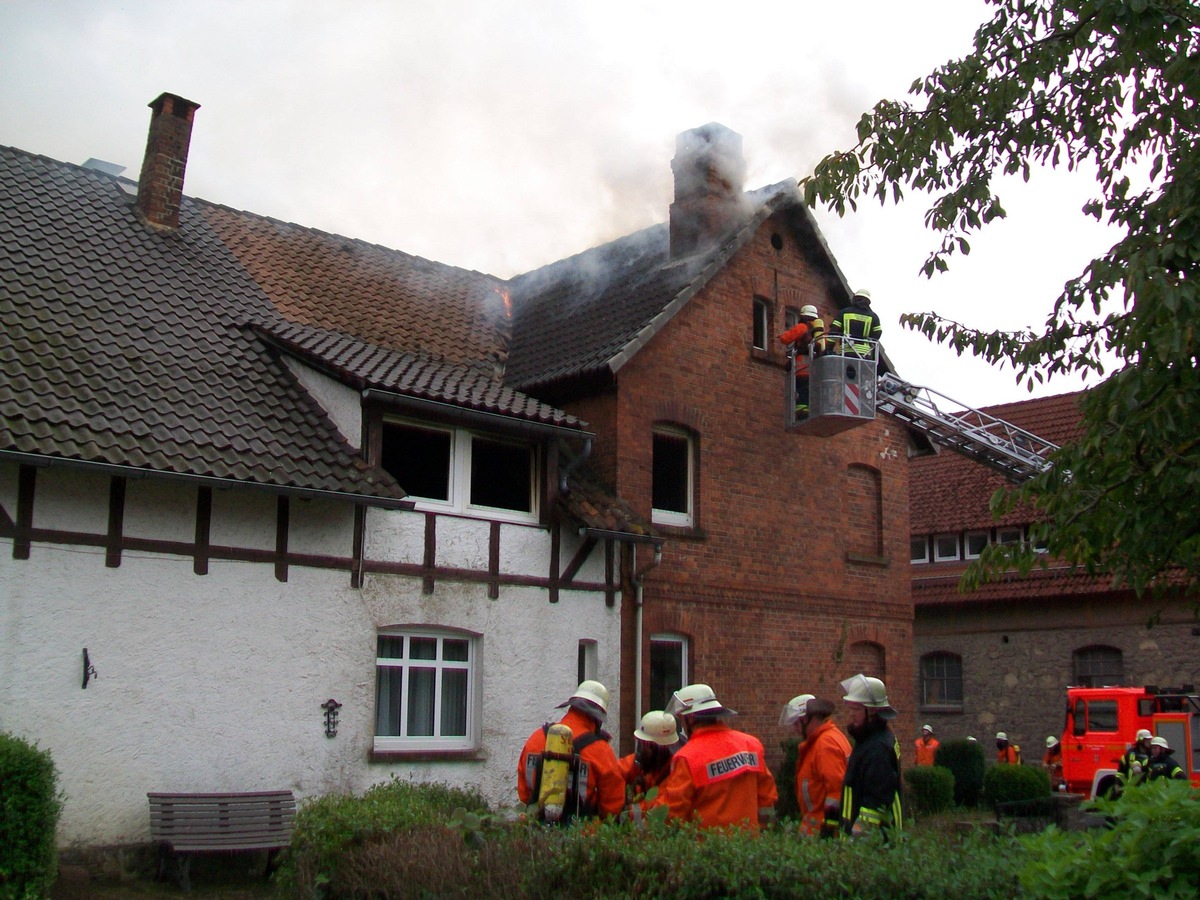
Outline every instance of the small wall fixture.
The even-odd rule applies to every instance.
[[[91,679],[99,677],[94,665],[90,663],[89,654],[86,646],[82,651],[83,673],[81,689],[86,689]]]
[[[331,697],[320,706],[325,710],[325,737],[332,738],[336,736],[337,730],[338,710],[343,706]]]

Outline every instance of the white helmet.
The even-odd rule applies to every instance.
[[[966,741],[972,743],[977,743],[977,739],[973,736],[969,735],[966,737]]]
[[[559,708],[569,706],[577,709],[595,718],[602,723],[606,722],[608,704],[610,696],[607,688],[598,681],[590,680],[582,681],[569,699],[558,705]]]
[[[871,299],[871,294],[869,290],[863,289],[859,289],[854,292],[853,299],[861,299],[869,304]]]
[[[803,306],[802,306],[799,313],[801,317],[809,317],[816,318],[820,315],[817,309],[814,305],[808,304]]]
[[[1152,747],[1160,747],[1169,752],[1171,749],[1166,738],[1160,735],[1161,736],[1156,736],[1151,739],[1150,743]]]
[[[715,716],[720,715],[737,715],[735,711],[724,706],[720,703],[711,687],[706,684],[693,684],[684,687],[674,693],[667,707],[667,712],[677,716],[687,716],[702,713]]]
[[[801,694],[788,701],[782,711],[779,722],[780,726],[791,726],[807,714],[807,705],[810,700],[816,700],[815,696],[811,694]]]
[[[846,693],[842,700],[846,702],[859,703],[865,707],[876,710],[881,718],[890,719],[897,715],[897,711],[889,704],[885,685],[882,680],[859,673],[841,682],[841,686]]]
[[[1059,740],[1055,735],[1051,735],[1046,737],[1046,746],[1048,749],[1053,747],[1059,744]]]
[[[1152,739],[1152,733],[1147,729],[1141,729],[1136,732],[1135,741],[1148,740]]]
[[[933,735],[934,731],[932,726],[928,724],[924,724],[922,727],[922,732],[928,732]]]
[[[994,740],[1008,742],[1008,737],[1005,732],[997,732]]]
[[[640,727],[634,731],[634,737],[644,741],[649,741],[664,746],[670,746],[676,744],[679,739],[676,721],[674,716],[664,711],[657,710],[646,713],[641,720]]]

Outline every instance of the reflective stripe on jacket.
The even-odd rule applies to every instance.
[[[606,737],[591,743],[580,752],[581,761],[587,765],[586,791],[586,804],[601,816],[617,815],[624,806],[625,785],[616,757]],[[526,805],[537,802],[536,789],[536,778],[541,755],[545,751],[546,733],[540,726],[526,741],[518,761],[517,772],[517,790],[521,802]],[[596,730],[594,720],[571,707],[559,722],[570,727],[575,739]]]
[[[845,834],[857,834],[874,827],[892,828],[898,830],[903,827],[903,818],[900,773],[900,746],[891,731],[884,727],[870,733],[857,742],[848,761],[842,795],[841,824]]]

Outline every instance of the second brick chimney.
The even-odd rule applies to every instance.
[[[677,135],[676,154],[671,164],[674,175],[674,201],[670,207],[670,252],[672,258],[683,257],[709,248],[736,226],[745,212],[743,189],[745,166],[742,150],[742,136],[716,122]]]
[[[161,230],[174,230],[179,227],[184,178],[190,142],[194,113],[200,105],[171,93],[163,93],[149,105],[152,113],[144,160],[139,180],[136,206],[139,216],[153,228]]]

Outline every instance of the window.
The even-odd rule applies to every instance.
[[[1123,684],[1123,652],[1116,648],[1105,646],[1093,646],[1079,649],[1073,652],[1074,683],[1079,686],[1094,687]]]
[[[652,494],[652,522],[656,524],[692,527],[694,523],[693,508],[694,454],[692,437],[681,429],[661,427],[653,431]]]
[[[463,429],[431,426],[395,421],[384,421],[382,431],[381,466],[394,476],[420,509],[472,512],[519,521],[534,521],[537,516],[537,452],[531,444],[475,434]]]
[[[377,636],[376,724],[374,745],[376,750],[451,750],[474,749],[477,743],[478,706],[476,676],[477,638],[472,635],[438,629],[422,630],[387,629]]]
[[[925,563],[929,562],[929,542],[926,536],[910,537],[910,559],[912,563]]]
[[[962,663],[960,656],[948,653],[932,653],[921,658],[922,706],[952,707],[961,709],[963,704]]]
[[[997,542],[1001,544],[1018,543],[1023,540],[1023,530],[1019,527],[1006,527],[997,529]]]
[[[785,308],[784,315],[784,331],[788,330],[800,322],[800,313],[799,309],[790,306]]]
[[[933,540],[934,548],[934,558],[935,562],[955,560],[959,559],[959,536],[955,534],[942,534],[935,536]]]
[[[598,663],[598,643],[594,640],[584,639],[579,641],[577,656],[577,683],[581,683],[586,680],[593,680],[597,679]]]
[[[969,559],[975,559],[979,558],[989,542],[989,533],[986,531],[970,531],[966,533],[964,543],[964,558]]]
[[[753,347],[762,350],[767,350],[768,342],[770,311],[768,301],[756,297],[753,302]]]
[[[664,709],[673,693],[688,684],[688,645],[687,638],[679,634],[662,633],[650,635],[650,703],[652,709]]]

